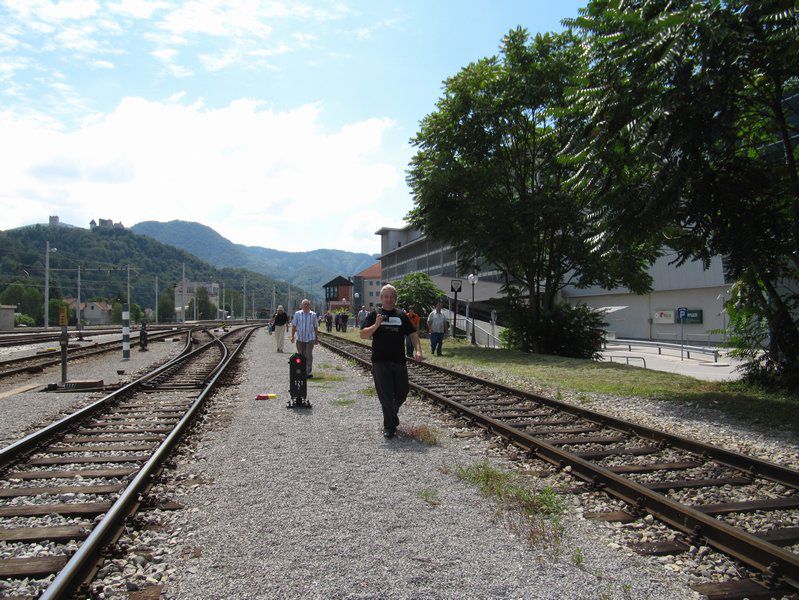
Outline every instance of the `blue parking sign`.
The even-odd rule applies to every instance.
[[[677,317],[679,321],[683,321],[688,315],[688,308],[686,307],[678,307],[677,310]]]

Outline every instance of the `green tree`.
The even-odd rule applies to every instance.
[[[607,249],[654,241],[677,251],[681,260],[727,256],[728,275],[739,282],[738,302],[749,310],[741,311],[768,323],[768,352],[752,352],[754,372],[766,372],[799,389],[799,251],[799,177],[796,142],[799,131],[799,61],[799,8],[786,0],[694,0],[622,2],[614,0],[592,0],[570,24],[581,30],[591,68],[573,96],[573,105],[585,128],[572,149],[581,166],[577,188],[593,190],[593,215],[605,233],[602,243]]]
[[[174,295],[171,291],[161,292],[158,298],[158,321],[165,323],[174,322],[176,317],[175,312]]]
[[[397,305],[401,307],[406,308],[411,305],[415,307],[417,314],[426,315],[443,296],[441,291],[427,273],[411,273],[392,283],[395,287],[397,291]]]
[[[538,35],[531,41],[525,29],[514,29],[503,39],[500,56],[483,59],[467,66],[445,82],[445,91],[435,110],[422,121],[421,129],[412,142],[419,150],[412,160],[408,178],[416,204],[409,216],[412,224],[423,229],[431,238],[449,242],[459,253],[462,271],[487,261],[505,274],[504,286],[510,300],[509,311],[528,313],[515,322],[528,330],[518,338],[528,341],[530,350],[540,352],[551,346],[544,338],[551,329],[545,322],[563,313],[555,310],[558,292],[569,283],[585,285],[600,283],[610,287],[623,283],[640,292],[649,286],[644,257],[631,259],[611,250],[601,254],[593,250],[600,232],[586,216],[585,198],[567,185],[576,168],[560,156],[573,132],[568,121],[563,118],[567,103],[567,89],[582,77],[585,66],[579,45],[572,33]]]
[[[67,307],[67,304],[63,300],[57,299],[49,299],[49,326],[58,326],[60,321],[60,312],[62,307]]]
[[[112,304],[110,320],[114,324],[122,324],[122,311],[123,307],[121,302],[115,302]]]
[[[204,320],[215,319],[217,315],[217,306],[210,302],[208,291],[205,287],[199,286],[196,291],[197,311],[198,319]]]
[[[12,283],[4,289],[0,296],[0,303],[10,305],[16,305],[19,312],[32,318],[35,322],[39,322],[43,321],[43,296],[36,288],[19,283]]]

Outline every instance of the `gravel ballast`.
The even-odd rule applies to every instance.
[[[509,527],[503,511],[471,485],[455,477],[454,470],[486,459],[486,440],[456,437],[443,416],[422,401],[412,396],[400,412],[400,436],[389,441],[382,438],[380,410],[370,375],[319,346],[315,352],[315,378],[309,382],[310,410],[287,410],[288,354],[274,353],[274,340],[262,330],[250,341],[242,359],[239,384],[218,392],[207,426],[177,458],[177,473],[163,491],[186,506],[184,510],[161,515],[171,538],[157,578],[167,598],[347,597],[360,598],[699,598],[670,574],[610,540],[602,528],[583,520],[576,496],[562,496],[566,506],[561,541],[545,540],[532,544],[516,529]],[[425,424],[438,431],[439,444],[428,447],[410,436],[413,427]],[[262,392],[279,393],[277,400],[254,400]],[[507,460],[490,453],[492,465],[508,467]],[[543,485],[531,478],[530,486]]]
[[[18,374],[0,380],[0,394],[9,394],[0,400],[0,444],[7,445],[32,428],[54,421],[63,413],[70,412],[103,396],[103,392],[76,392],[58,393],[41,391],[49,384],[60,382],[61,375],[60,365],[48,367],[40,374]],[[121,349],[68,362],[67,372],[68,381],[81,380],[102,380],[107,385],[134,380],[137,373],[142,373],[178,354],[185,344],[185,337],[180,335],[181,341],[150,342],[148,352],[140,352],[137,347],[131,348],[130,360],[122,361]],[[117,370],[124,370],[123,374],[118,374]]]

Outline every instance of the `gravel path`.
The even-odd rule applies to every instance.
[[[171,540],[159,539],[158,574],[150,583],[161,582],[167,598],[341,597],[364,598],[699,598],[664,570],[610,541],[601,528],[583,520],[576,497],[563,497],[567,507],[561,540],[529,544],[498,507],[452,473],[455,469],[486,459],[486,441],[456,437],[437,410],[412,397],[402,409],[399,438],[383,440],[378,402],[372,394],[371,377],[330,352],[316,348],[315,377],[309,384],[309,397],[315,406],[307,411],[285,409],[288,354],[275,354],[272,338],[260,330],[244,353],[239,384],[218,393],[209,423],[215,423],[179,455],[170,493],[186,510],[158,515]],[[410,436],[414,426],[429,424],[439,432],[439,445],[427,446]],[[277,400],[256,401],[256,393],[278,392]],[[495,465],[508,466],[504,458],[491,457]],[[146,544],[139,544],[139,553],[153,552]]]
[[[20,437],[22,433],[53,421],[63,413],[69,412],[102,396],[102,392],[53,393],[40,391],[49,384],[60,381],[61,376],[60,365],[45,368],[40,374],[20,374],[0,380],[0,443],[4,446]],[[148,352],[139,352],[138,347],[131,348],[130,361],[122,361],[121,350],[96,355],[68,363],[68,380],[93,380],[102,379],[106,385],[134,379],[135,373],[143,372],[177,354],[184,347],[184,341],[174,342],[170,339],[165,342],[150,343]],[[121,376],[116,371],[121,369],[125,371]],[[183,341],[185,336],[179,336]]]

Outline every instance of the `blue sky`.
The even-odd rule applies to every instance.
[[[584,3],[570,0],[266,2],[247,1],[97,0],[0,0],[0,230],[48,220],[48,215],[60,215],[61,221],[86,227],[91,219],[109,218],[129,226],[144,220],[187,219],[209,225],[234,242],[294,251],[327,248],[376,253],[380,249],[375,231],[382,226],[399,226],[414,203],[405,182],[405,171],[413,150],[409,143],[421,119],[434,109],[444,79],[472,61],[495,54],[504,33],[520,24],[532,33],[559,30],[562,18],[573,16]]]

